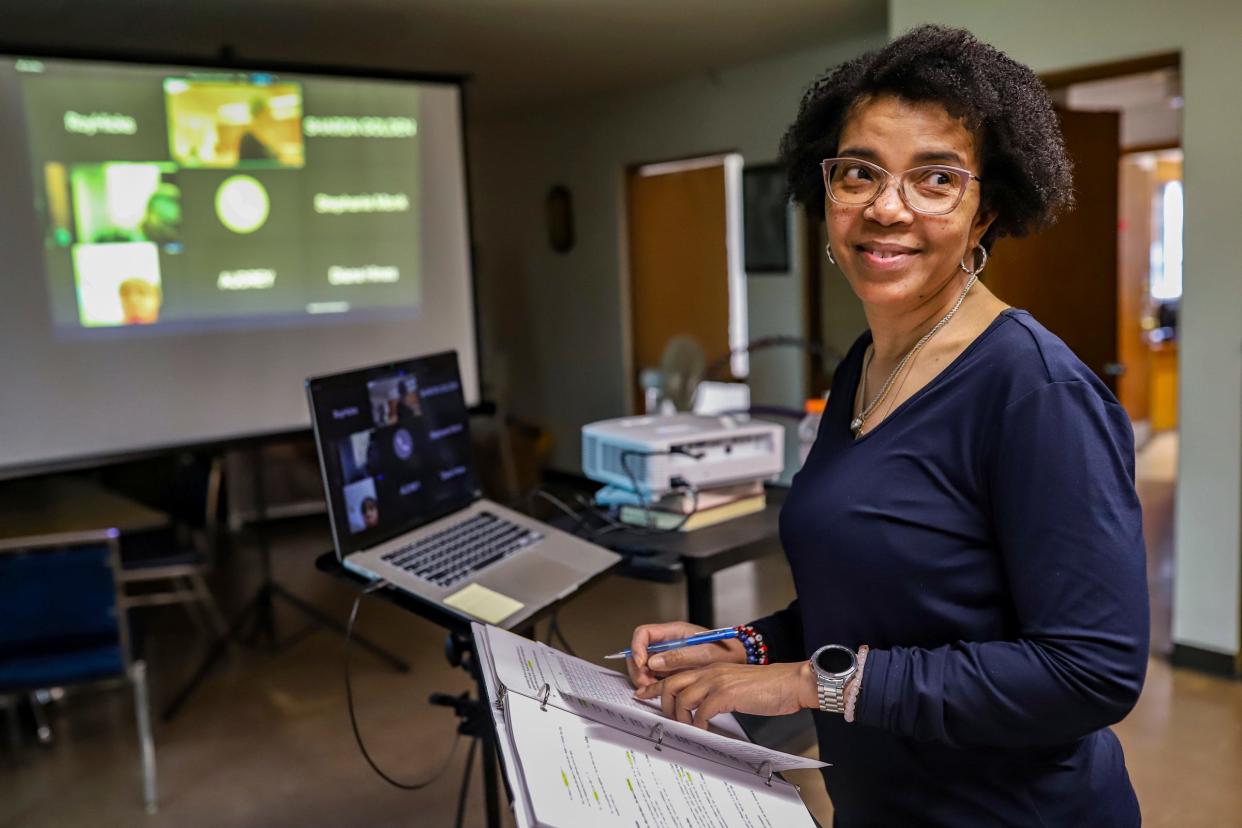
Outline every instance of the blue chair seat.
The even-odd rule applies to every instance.
[[[44,642],[40,651],[0,656],[0,692],[16,692],[64,685],[124,675],[126,670],[124,656],[119,642],[114,638],[89,644],[76,639],[60,648],[52,642]]]

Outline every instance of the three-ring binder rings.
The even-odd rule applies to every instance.
[[[501,629],[475,623],[472,627],[519,828],[567,828],[571,826],[759,826],[815,826],[795,787],[774,775],[788,769],[823,767],[823,763],[751,744],[731,714],[716,716],[707,731],[669,718],[653,703],[635,700],[627,677]]]

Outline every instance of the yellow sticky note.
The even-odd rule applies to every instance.
[[[521,602],[478,584],[471,584],[444,599],[445,604],[488,623],[497,624],[524,606]]]

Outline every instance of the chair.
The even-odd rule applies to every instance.
[[[200,608],[217,638],[227,635],[227,624],[205,581],[205,575],[212,567],[220,536],[219,515],[223,468],[221,458],[185,454],[177,458],[175,468],[153,504],[170,515],[175,523],[171,529],[127,536],[121,550],[122,607],[126,609],[182,603]],[[130,589],[131,585],[141,585],[141,592]]]
[[[45,692],[52,688],[80,685],[105,686],[126,680],[133,687],[144,783],[144,799],[147,811],[154,814],[157,806],[155,757],[148,702],[145,662],[132,660],[126,614],[121,607],[117,532],[113,530],[0,540],[0,698],[8,697],[8,709],[13,710],[12,697]]]

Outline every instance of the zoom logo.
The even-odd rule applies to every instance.
[[[398,458],[404,461],[411,458],[414,449],[413,440],[409,432],[405,428],[400,428],[395,431],[392,440],[392,445],[394,453]]]

